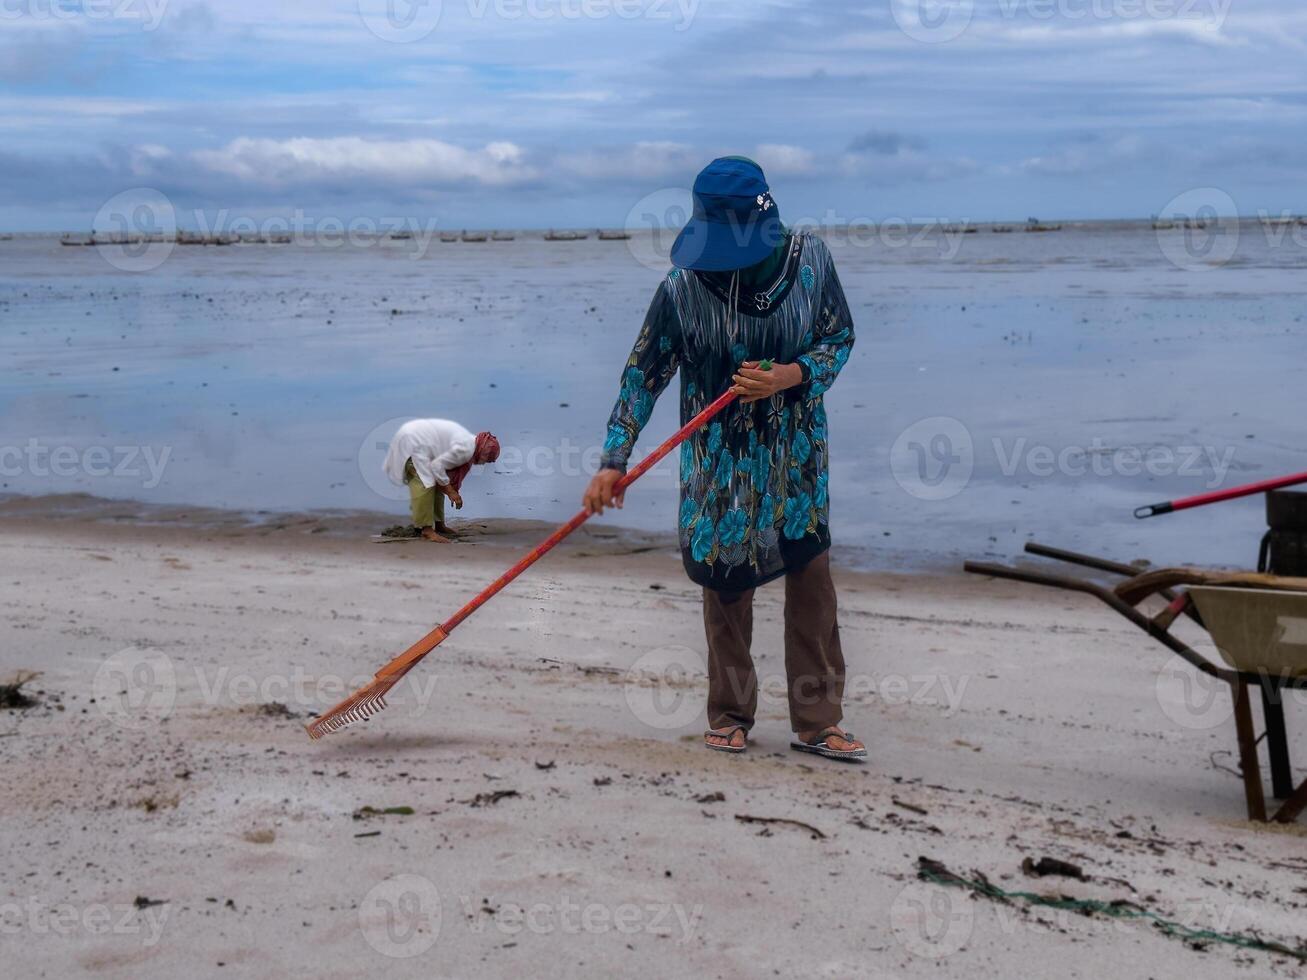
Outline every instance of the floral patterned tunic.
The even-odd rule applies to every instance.
[[[679,532],[684,564],[692,581],[720,591],[745,591],[801,566],[829,548],[828,425],[822,398],[849,357],[854,340],[851,315],[827,246],[814,235],[796,233],[790,237],[782,269],[769,289],[722,290],[719,277],[672,269],[657,290],[622,377],[620,395],[610,418],[601,465],[623,470],[657,399],[679,369],[681,373],[681,416],[683,425],[730,387],[732,374],[743,361],[764,359],[801,365],[803,383],[748,406],[736,401],[681,446]]]

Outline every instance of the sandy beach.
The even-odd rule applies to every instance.
[[[0,0],[0,980],[613,980],[1242,980],[1307,978],[1307,448],[1302,375],[1306,313],[1307,4],[1270,0],[528,0]]]
[[[398,688],[389,709],[369,723],[312,743],[301,725],[456,608],[541,533],[529,522],[480,522],[454,546],[371,543],[376,515],[307,515],[296,519],[55,498],[0,505],[0,553],[5,571],[0,676],[35,669],[31,707],[0,711],[4,793],[0,795],[0,947],[9,977],[464,976],[959,977],[1028,975],[1216,978],[1300,975],[1301,964],[1283,955],[1167,936],[1155,923],[993,901],[917,878],[920,856],[1011,891],[1127,903],[1189,928],[1250,934],[1298,948],[1307,942],[1303,828],[1274,829],[1245,822],[1229,712],[1185,718],[1169,700],[1176,670],[1156,644],[1085,599],[957,574],[837,573],[850,686],[845,723],[869,743],[869,764],[845,766],[791,753],[783,700],[779,587],[761,591],[756,643],[764,703],[748,754],[731,758],[702,749],[703,647],[699,597],[667,541],[595,522],[474,617]],[[1022,860],[1049,857],[1078,865],[1087,880],[1024,875]],[[1307,759],[1298,705],[1289,709],[1297,761]]]

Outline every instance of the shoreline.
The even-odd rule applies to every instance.
[[[0,525],[33,521],[56,525],[76,521],[102,527],[169,528],[222,536],[265,536],[273,532],[290,532],[325,540],[377,543],[373,538],[389,526],[408,523],[407,514],[357,509],[328,509],[293,511],[227,509],[101,497],[79,492],[38,495],[0,494]],[[588,521],[558,546],[558,550],[600,555],[664,553],[680,561],[679,537],[673,532],[646,531],[610,522],[621,518],[610,513]],[[447,515],[449,525],[460,533],[455,544],[526,552],[559,527],[550,521],[505,517],[459,517],[456,510]],[[832,566],[851,574],[916,576],[963,575],[961,555],[934,555],[905,562],[887,549],[881,553],[888,567],[869,564],[864,558],[872,549],[839,544],[838,538],[831,548]],[[402,540],[386,546],[403,547]]]

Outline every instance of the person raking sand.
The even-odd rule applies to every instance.
[[[714,160],[694,181],[694,215],[672,245],[673,268],[659,286],[622,376],[620,394],[610,418],[600,468],[582,497],[591,514],[624,503],[618,483],[657,398],[679,370],[681,377],[681,417],[685,423],[730,387],[740,396],[719,418],[681,444],[679,530],[683,562],[689,577],[702,587],[709,676],[707,747],[718,751],[744,752],[757,709],[757,677],[750,651],[754,589],[783,575],[786,580],[784,643],[793,749],[845,760],[864,760],[866,747],[840,726],[845,674],[829,560],[828,425],[822,398],[848,359],[854,340],[851,315],[828,249],[818,237],[784,229],[761,167],[744,157]]]

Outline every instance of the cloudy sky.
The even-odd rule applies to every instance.
[[[182,214],[220,209],[256,220],[301,209],[315,217],[434,220],[444,227],[618,226],[660,209],[714,155],[743,152],[764,163],[785,217],[843,221],[906,218],[961,220],[1148,216],[1188,189],[1213,185],[1231,195],[1243,213],[1307,209],[1307,3],[1282,0],[425,0],[0,0],[0,228],[86,229],[107,199],[142,188],[165,196]]]

